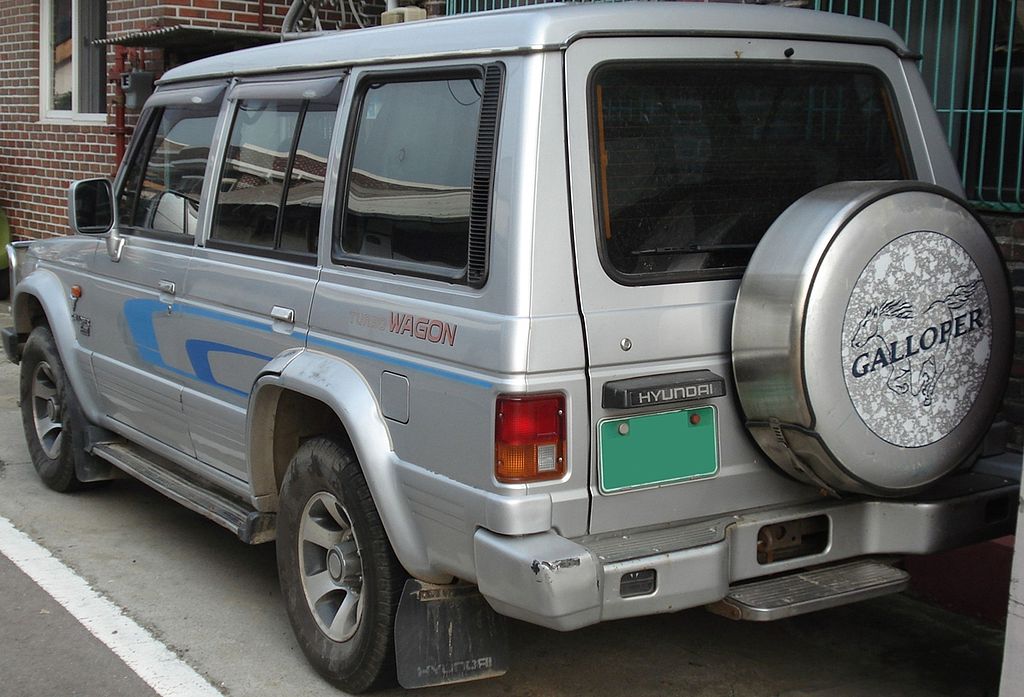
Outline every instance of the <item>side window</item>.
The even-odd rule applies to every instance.
[[[362,88],[355,127],[355,139],[344,194],[338,198],[344,205],[340,236],[336,234],[333,251],[335,260],[482,286],[485,273],[488,214],[502,72],[498,66],[488,66],[486,70],[414,81],[367,81]]]
[[[218,187],[210,238],[212,243],[244,251],[292,253],[310,260],[315,259],[327,162],[340,90],[336,90],[326,97],[317,99],[242,99],[238,103]]]
[[[176,235],[190,240],[195,233],[200,195],[220,106],[219,102],[196,105],[158,107],[148,122],[141,144],[136,150],[128,167],[118,199],[119,217],[122,225],[140,230]]]

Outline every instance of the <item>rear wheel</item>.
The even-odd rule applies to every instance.
[[[359,693],[395,682],[394,645],[394,620],[406,574],[395,556],[359,465],[349,448],[329,438],[313,438],[302,445],[293,457],[282,483],[278,521],[277,550],[279,576],[289,618],[301,648],[314,667],[330,681],[348,692]]]
[[[32,462],[44,484],[55,491],[66,492],[78,489],[83,485],[76,475],[76,458],[90,458],[84,451],[87,424],[71,385],[67,377],[50,329],[40,325],[32,331],[25,346],[21,363],[20,384],[20,399],[23,425]]]

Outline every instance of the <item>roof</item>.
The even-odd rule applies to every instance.
[[[589,35],[774,36],[807,40],[824,40],[883,45],[903,55],[910,55],[899,36],[885,25],[826,12],[770,6],[684,2],[631,2],[617,3],[552,4],[477,13],[335,33],[244,50],[197,61],[166,72],[163,83],[203,77],[246,74],[447,56],[497,55],[564,48],[577,39]]]

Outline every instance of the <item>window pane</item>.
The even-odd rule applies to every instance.
[[[424,82],[391,83],[369,87],[363,102],[349,186],[342,244],[344,252],[384,259],[433,265],[448,270],[453,277],[466,267],[470,208],[471,177],[479,116],[481,79],[453,79]]]
[[[74,75],[72,65],[73,42],[72,31],[72,0],[49,0],[51,4],[50,44],[52,67],[52,80],[50,88],[51,108],[55,110],[71,110],[73,102]]]
[[[260,100],[243,100],[238,106],[220,179],[211,235],[211,239],[270,248],[275,247],[275,235],[286,170],[302,102],[298,100],[275,102]]]
[[[194,235],[199,202],[219,105],[213,104],[203,106],[167,107],[149,123],[152,131],[143,136],[148,146],[139,149],[126,174],[124,186],[119,198],[119,215],[123,224],[158,231]]]
[[[817,187],[843,180],[904,179],[905,172],[888,105],[888,93],[879,76],[865,72],[803,68],[675,64],[612,66],[598,72],[592,97],[595,114],[595,167],[600,195],[601,235],[607,258],[616,271],[630,275],[726,269],[740,273],[766,229],[791,203]]]
[[[106,0],[79,0],[78,5],[80,38],[77,42],[80,52],[78,58],[79,88],[78,111],[84,113],[106,113],[106,46],[92,46],[92,40],[104,38],[106,29]]]
[[[288,184],[288,191],[281,226],[280,248],[288,251],[316,253],[328,154],[334,127],[338,96],[337,92],[326,101],[310,103],[304,116]]]

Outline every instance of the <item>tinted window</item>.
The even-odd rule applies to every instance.
[[[613,65],[600,69],[594,78],[592,97],[595,167],[598,182],[601,243],[612,272],[648,281],[680,274],[698,278],[739,275],[764,232],[789,205],[815,188],[843,180],[901,179],[907,175],[885,85],[876,73],[802,68],[691,64]]]
[[[472,176],[480,109],[482,79],[457,78],[415,82],[377,83],[366,88],[358,119],[356,141],[349,177],[341,248],[334,251],[366,257],[386,264],[456,279],[464,275],[467,262]]]
[[[136,150],[125,175],[124,184],[118,198],[119,218],[124,225],[142,229],[191,237],[195,232],[200,195],[220,103],[161,107],[148,122],[141,146]]]
[[[289,252],[312,256],[316,252],[327,160],[333,131],[338,96],[336,92],[322,100],[241,100],[238,105],[220,178],[211,231],[211,240],[251,248]]]

